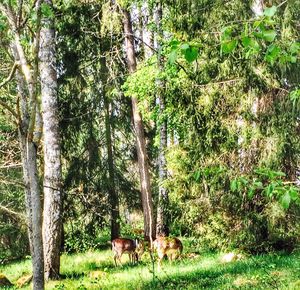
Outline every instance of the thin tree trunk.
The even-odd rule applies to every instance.
[[[43,251],[42,228],[42,217],[41,194],[39,182],[38,178],[37,159],[37,148],[34,142],[28,141],[27,143],[28,161],[27,159],[28,165],[31,190],[32,221],[33,243],[33,252],[32,256],[33,268],[33,279],[34,289],[39,290],[44,288],[44,264]]]
[[[164,185],[164,182],[167,178],[167,173],[165,153],[167,146],[167,123],[164,118],[160,124],[159,132],[160,134],[159,161],[159,196],[157,214],[157,226],[156,230],[158,236],[169,236],[169,221],[168,217],[169,207],[169,203],[168,192]],[[163,62],[162,51],[161,43],[163,38],[162,23],[162,8],[161,1],[158,1],[156,9],[156,22],[158,34],[157,40],[158,50],[158,55],[157,59],[159,72],[163,72]],[[159,78],[157,81],[157,98],[159,101],[159,106],[160,116],[164,116],[165,107],[164,88],[164,82]]]
[[[106,64],[106,59],[103,55],[100,60],[101,65],[102,85],[102,93],[104,102],[105,112],[106,142],[108,161],[109,188],[109,192],[111,211],[111,240],[115,239],[115,238],[119,237],[120,233],[120,227],[119,220],[120,216],[119,211],[119,201],[118,192],[116,191],[115,182],[114,168],[113,155],[112,134],[111,132],[110,103],[107,97],[106,92],[106,87],[108,70]]]
[[[145,60],[149,59],[153,54],[154,44],[154,37],[153,32],[146,26],[150,23],[151,23],[153,17],[151,16],[153,15],[152,10],[149,4],[148,3],[144,3],[143,8],[142,17],[146,18],[145,19],[142,36],[144,48],[144,56]]]
[[[62,217],[61,166],[61,158],[58,110],[57,91],[57,81],[55,49],[55,35],[53,18],[43,16],[41,24],[42,26],[40,36],[40,71],[41,87],[42,109],[44,144],[44,208],[43,231],[44,246],[45,276],[46,280],[59,278],[60,268],[60,255],[61,239]],[[52,0],[44,0],[44,4],[52,7]]]
[[[19,124],[19,136],[20,146],[23,168],[23,176],[25,187],[25,200],[28,223],[28,230],[33,269],[33,289],[38,290],[44,289],[44,264],[43,253],[42,230],[42,217],[41,194],[38,175],[37,162],[37,147],[31,137],[34,134],[28,134],[29,115],[27,111],[23,111],[22,116],[19,115],[21,121]],[[24,95],[24,91],[22,77],[20,76],[17,78],[18,82],[18,89],[21,100],[21,107],[25,108],[23,101],[27,98]]]
[[[136,137],[137,152],[141,186],[142,202],[144,218],[144,234],[145,238],[151,241],[155,236],[155,222],[153,216],[153,205],[150,184],[149,166],[148,163],[146,148],[144,132],[144,126],[141,114],[138,107],[138,100],[132,96],[132,102],[133,118]],[[134,40],[131,21],[130,14],[127,10],[123,9],[122,11],[123,15],[123,23],[125,35],[125,42],[127,58],[128,68],[131,74],[136,71],[136,61],[134,44]]]

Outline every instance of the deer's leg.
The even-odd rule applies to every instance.
[[[135,263],[138,263],[139,261],[138,253],[136,252],[134,252],[134,259]]]
[[[117,261],[118,255],[116,252],[114,255],[114,261],[116,268],[117,266]]]
[[[162,261],[164,257],[164,253],[160,252],[157,252],[158,256],[158,270],[160,270],[161,269]]]
[[[122,256],[122,252],[119,256],[118,254],[118,259],[121,266],[122,266],[121,258]]]
[[[130,252],[128,253],[129,259],[130,264],[133,264],[133,253]]]

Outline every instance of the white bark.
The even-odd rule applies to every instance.
[[[40,73],[41,85],[42,107],[44,145],[44,209],[43,232],[44,246],[45,268],[45,276],[46,280],[59,278],[60,260],[61,231],[62,227],[62,205],[61,182],[61,171],[59,122],[58,113],[57,90],[56,57],[55,59],[55,38],[52,19],[43,17],[42,20],[42,26],[40,34]],[[44,3],[52,7],[52,0],[45,0]]]

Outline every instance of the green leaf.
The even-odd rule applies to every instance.
[[[255,189],[256,188],[252,187],[248,190],[248,196],[250,199],[253,198],[253,197],[255,193]]]
[[[253,34],[255,37],[262,39],[263,37],[263,32],[260,30],[256,31],[254,31]]]
[[[291,198],[291,200],[295,201],[295,200],[299,199],[298,189],[294,187],[291,187],[289,190],[289,194]]]
[[[175,63],[177,59],[177,52],[176,50],[172,50],[170,54],[169,53],[168,61],[170,65],[171,63],[171,65]]]
[[[179,41],[174,39],[175,40],[173,40],[168,44],[170,45],[172,49],[175,49],[179,46],[180,42]]]
[[[194,177],[195,181],[199,181],[201,172],[199,170],[194,173]]]
[[[180,46],[180,47],[182,50],[186,50],[190,48],[190,45],[187,43],[185,43]]]
[[[184,51],[184,54],[185,58],[188,62],[192,62],[197,59],[198,55],[198,49],[194,47],[190,47],[190,48]]]
[[[287,191],[282,197],[280,202],[281,202],[282,207],[285,209],[287,209],[289,206],[291,201],[291,197],[289,192]]]
[[[272,64],[276,61],[275,60],[279,57],[281,51],[280,47],[279,47],[275,45],[271,45],[268,49],[266,53],[265,59]]]
[[[254,52],[258,52],[260,49],[260,47],[257,41],[253,38],[251,38],[247,36],[246,36],[242,38],[242,43],[245,48],[251,48]]]
[[[290,63],[297,63],[297,57],[295,56],[290,56],[288,59]]]
[[[272,197],[272,196],[274,189],[274,184],[271,183],[271,185],[270,183],[266,189],[266,193],[268,197]]]
[[[244,47],[248,47],[251,46],[251,38],[247,36],[246,36],[242,38],[242,43]]]
[[[263,185],[261,181],[255,181],[253,184],[254,187],[258,189],[262,189],[263,187]]]
[[[3,22],[4,23],[0,22],[0,31],[4,31],[6,28],[7,27],[5,23]]]
[[[51,6],[46,3],[42,3],[41,6],[41,12],[44,17],[50,18],[54,18],[54,12]]]
[[[258,20],[254,22],[253,27],[256,28],[260,27],[262,23],[262,21],[260,20]]]
[[[228,40],[231,38],[232,31],[232,27],[224,27],[222,30],[222,34],[221,38],[223,41]]]
[[[221,51],[226,54],[228,54],[232,52],[236,47],[238,42],[236,41],[238,40],[234,39],[233,40],[225,42],[221,44]]]
[[[236,179],[235,179],[231,181],[230,186],[231,191],[235,192],[238,188],[238,183]]]
[[[266,31],[262,31],[262,38],[267,41],[270,42],[274,41],[275,38],[277,34],[275,30],[264,30]]]
[[[277,10],[277,7],[273,5],[272,7],[268,8],[267,7],[264,11],[264,16],[270,17],[274,16]]]
[[[295,54],[297,54],[300,50],[300,43],[298,42],[294,42],[290,47],[289,49],[290,53]]]
[[[246,178],[242,177],[240,177],[240,181],[243,185],[247,185],[248,184],[248,180]]]

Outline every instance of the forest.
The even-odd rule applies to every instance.
[[[300,289],[300,0],[0,0],[0,289],[254,289]]]

